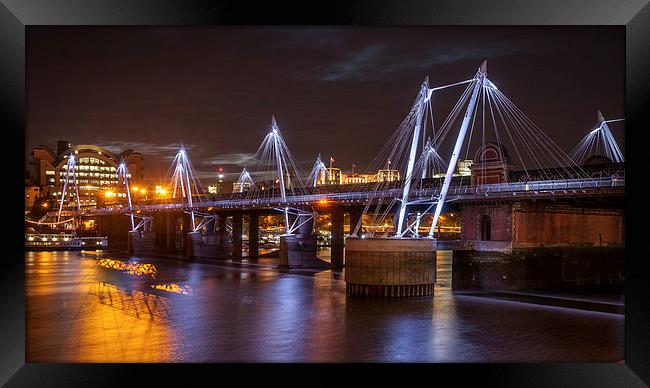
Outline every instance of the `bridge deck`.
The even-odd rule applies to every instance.
[[[518,182],[495,184],[489,184],[478,186],[461,186],[451,187],[447,195],[447,201],[505,200],[518,200],[528,198],[614,196],[624,195],[625,182],[624,178],[601,178],[594,179]],[[322,200],[326,200],[339,203],[362,204],[382,198],[389,201],[400,196],[403,190],[399,187],[378,191],[346,191],[352,188],[342,185],[340,191],[319,192],[303,195],[288,196],[285,203],[279,197],[259,198],[243,198],[240,193],[221,199],[210,201],[194,202],[194,206],[190,209],[186,203],[173,203],[134,205],[131,211],[126,207],[118,207],[81,210],[80,215],[118,214],[133,211],[145,212],[167,210],[195,210],[254,209],[267,209],[276,207],[309,205]],[[440,187],[416,189],[411,191],[412,203],[430,203],[436,199],[440,192]],[[61,213],[67,215],[77,214],[76,210]]]

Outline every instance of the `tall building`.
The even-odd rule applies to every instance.
[[[118,185],[117,168],[122,159],[127,164],[131,185],[137,185],[142,182],[142,167],[143,159],[141,154],[132,150],[127,150],[120,154],[116,155],[99,146],[87,144],[71,147],[68,141],[58,141],[56,154],[44,145],[32,148],[30,166],[33,184],[40,188],[40,196],[52,195],[60,198],[65,179],[68,157],[73,154],[76,162],[75,173],[78,186],[81,207],[93,207],[97,205],[99,198],[108,197],[107,192],[116,190]],[[75,191],[74,182],[70,173],[68,192],[74,195]]]
[[[208,193],[211,194],[223,194],[224,192],[224,176],[223,169],[220,168],[217,177],[216,183],[208,186]]]

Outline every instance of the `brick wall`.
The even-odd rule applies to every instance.
[[[487,204],[485,205],[461,205],[461,225],[462,229],[461,236],[462,240],[480,240],[480,228],[481,218],[485,215],[490,216],[491,226],[491,241],[511,241],[512,209],[510,204]]]
[[[606,246],[619,247],[624,246],[624,218],[622,210],[593,209],[549,204],[540,204],[534,207],[530,206],[516,206],[513,215],[513,247],[555,246],[559,247],[566,246]]]

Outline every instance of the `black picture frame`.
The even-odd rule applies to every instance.
[[[615,364],[449,364],[360,366],[361,371],[350,371],[367,382],[375,378],[391,377],[402,383],[411,380],[414,372],[432,381],[451,381],[455,385],[473,381],[496,386],[624,386],[628,387],[645,386],[650,383],[650,324],[649,273],[643,245],[648,217],[643,194],[644,131],[650,129],[646,105],[650,92],[650,7],[647,0],[629,0],[625,2],[565,0],[434,1],[418,0],[396,1],[331,1],[320,3],[303,2],[298,4],[270,2],[255,5],[240,1],[170,0],[74,0],[64,1],[0,0],[0,106],[4,139],[3,150],[7,164],[24,159],[26,111],[25,86],[25,30],[31,25],[206,25],[210,24],[375,25],[625,25],[626,33],[626,263],[625,362]],[[244,374],[242,368],[225,365],[46,364],[25,363],[25,304],[24,249],[19,226],[24,216],[22,210],[24,176],[21,164],[19,168],[6,169],[5,200],[3,210],[5,224],[0,289],[1,306],[0,325],[0,382],[9,386],[118,386],[136,382],[135,376],[153,386],[155,380],[167,382],[170,376],[196,375],[197,371],[210,368],[210,379],[215,383],[226,373]],[[342,375],[322,373],[330,368],[350,369],[341,365],[321,366],[301,365],[316,378],[344,382]],[[292,380],[292,365],[278,365],[269,379]],[[247,366],[253,370],[269,368],[263,365]],[[242,377],[259,375],[256,371],[249,371]],[[192,378],[187,384],[197,384]]]

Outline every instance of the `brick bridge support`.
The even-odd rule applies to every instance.
[[[472,289],[501,291],[562,288],[579,286],[600,287],[622,287],[624,280],[624,211],[621,203],[606,203],[568,200],[564,201],[542,200],[482,203],[461,203],[462,245],[454,250],[452,265],[452,287],[457,290],[468,290]]]

